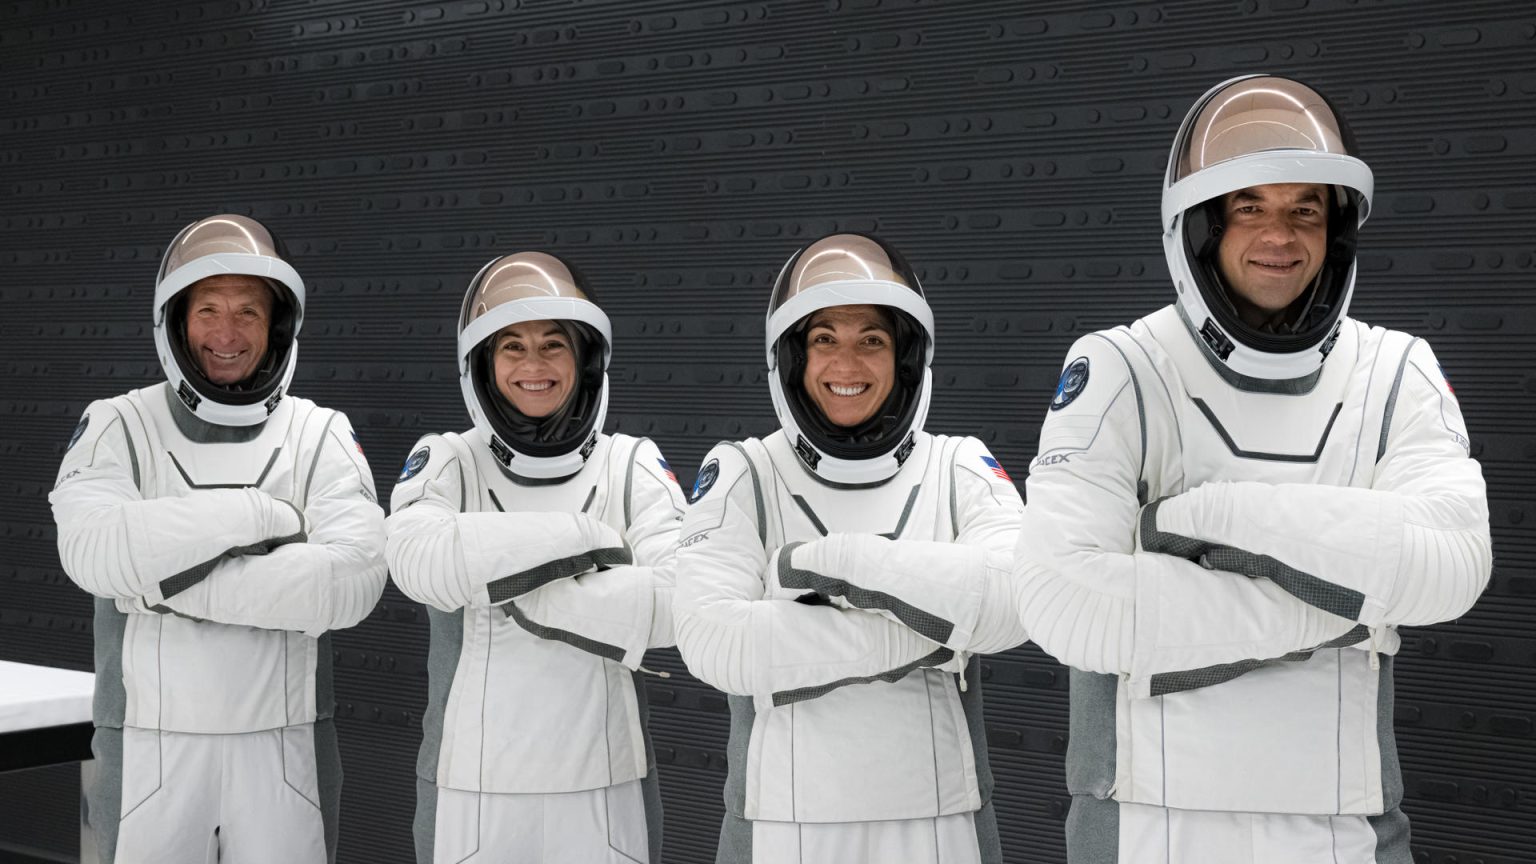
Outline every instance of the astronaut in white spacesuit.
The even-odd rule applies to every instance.
[[[334,859],[341,776],[335,737],[329,630],[353,626],[373,609],[385,581],[383,519],[363,452],[345,416],[288,393],[305,306],[305,285],[267,229],[247,217],[225,214],[193,222],[172,241],[161,264],[154,297],[154,339],[167,382],[89,404],[74,433],[51,496],[62,565],[71,579],[95,596],[95,754],[99,773],[88,816],[104,862],[321,862]]]
[[[392,494],[386,555],[400,590],[428,606],[431,630],[429,702],[417,770],[418,799],[415,832],[418,862],[660,863],[660,803],[639,665],[647,648],[673,645],[671,609],[677,534],[686,504],[666,460],[651,440],[604,433],[612,336],[608,319],[567,264],[547,253],[527,252],[495,258],[478,273],[465,295],[457,330],[462,395],[475,427],[461,434],[426,435],[413,448]]]
[[[1287,78],[1247,75],[1210,89],[1189,111],[1173,146],[1161,202],[1165,246],[1176,302],[1130,325],[1085,336],[1072,347],[1045,421],[1027,487],[1028,506],[1019,540],[1020,610],[1032,639],[1073,669],[1067,779],[1074,800],[1067,824],[1069,860],[1076,864],[1220,861],[1226,864],[1407,864],[1411,859],[1393,731],[1392,671],[1398,627],[1457,618],[1473,604],[1490,576],[1491,556],[1485,487],[1455,398],[1425,341],[1347,318],[1356,272],[1355,239],[1371,205],[1373,178],[1343,120],[1317,91]]]
[[[782,428],[765,438],[718,444],[705,458],[684,523],[675,606],[679,650],[693,674],[728,694],[732,718],[719,863],[1000,862],[975,653],[995,652],[1024,640],[1008,582],[1022,501],[1008,476],[979,440],[924,433],[931,388],[934,320],[917,279],[899,253],[867,235],[834,234],[804,247],[784,265],[769,305],[766,340],[773,405]]]

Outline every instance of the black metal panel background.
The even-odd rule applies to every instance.
[[[1376,210],[1364,234],[1357,316],[1430,338],[1461,398],[1490,487],[1498,566],[1488,594],[1462,622],[1407,632],[1400,667],[1398,725],[1418,862],[1536,861],[1536,571],[1536,434],[1536,12],[1527,1],[1185,0],[1170,3],[948,2],[909,0],[334,2],[259,0],[171,3],[38,0],[0,4],[0,412],[0,539],[0,658],[90,668],[90,602],[60,574],[46,499],[65,440],[86,402],[158,379],[148,318],[159,251],[184,222],[221,210],[254,214],[286,236],[312,291],[295,391],[348,412],[369,451],[382,497],[416,435],[466,426],[452,364],[453,319],[464,282],[493,253],[543,247],[581,264],[617,327],[610,428],[656,437],[686,485],[710,444],[773,428],[759,345],[767,286],[797,243],[835,228],[873,230],[905,249],[924,275],[940,326],[931,430],[981,435],[1021,481],[1063,353],[1075,336],[1143,314],[1171,299],[1158,236],[1158,183],[1169,141],[1186,107],[1212,83],[1247,70],[1298,74],[1341,105],[1377,175]],[[424,696],[425,617],[391,587],[372,618],[335,638],[345,781],[343,861],[408,861],[412,774]],[[986,663],[998,810],[1010,861],[1062,861],[1065,674],[1035,650],[1023,648]],[[666,654],[650,692],[667,809],[667,861],[711,861],[724,771],[725,703]],[[0,843],[71,852],[68,784],[53,771],[6,777]]]

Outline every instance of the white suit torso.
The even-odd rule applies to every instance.
[[[194,440],[226,431],[173,413],[168,388],[162,384],[91,404],[64,462],[51,500],[59,523],[61,556],[72,579],[115,605],[98,611],[96,724],[193,733],[251,732],[309,722],[331,713],[330,653],[319,638],[329,629],[351,626],[373,609],[384,582],[382,513],[375,502],[371,474],[345,416],[298,397],[285,398],[255,435],[232,435],[240,440]]]
[[[634,671],[647,647],[671,645],[671,568],[684,501],[669,468],[652,442],[623,435],[601,436],[580,472],[554,483],[520,484],[503,474],[477,431],[424,437],[413,452],[429,451],[424,463],[395,487],[388,526],[391,575],[406,594],[429,605],[432,623],[431,686],[418,774],[446,789],[495,793],[558,793],[607,787],[644,777],[650,769]],[[581,538],[551,532],[548,519],[591,520],[612,530],[608,543],[629,547],[633,564],[570,578],[550,572],[550,583],[510,601],[483,591],[470,597],[458,588],[464,578],[481,585],[587,551]]]
[[[1023,613],[1033,639],[1074,669],[1069,785],[1075,794],[1184,810],[1317,815],[1376,815],[1396,807],[1402,792],[1392,732],[1391,657],[1399,644],[1394,625],[1445,620],[1468,607],[1488,578],[1487,509],[1480,471],[1467,456],[1467,438],[1458,407],[1424,342],[1347,319],[1318,376],[1278,387],[1236,380],[1205,356],[1172,306],[1129,326],[1083,338],[1073,348],[1068,365],[1081,360],[1084,382],[1063,383],[1046,421],[1028,485],[1029,504],[1020,543]]]
[[[752,820],[823,823],[916,819],[976,811],[991,793],[980,720],[979,689],[962,694],[955,673],[928,667],[939,645],[876,613],[795,602],[810,590],[782,587],[773,554],[789,544],[840,534],[873,534],[926,545],[957,543],[1011,551],[1020,503],[1016,491],[977,439],[918,434],[913,452],[892,480],[871,488],[837,488],[819,481],[805,470],[781,431],[764,439],[717,446],[707,458],[703,474],[718,473],[697,497],[685,524],[678,604],[679,647],[692,672],[735,696],[727,806],[735,815]],[[834,574],[857,584],[856,563]]]

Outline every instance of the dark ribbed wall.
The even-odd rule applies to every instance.
[[[1363,235],[1357,316],[1430,338],[1462,403],[1490,488],[1498,565],[1487,595],[1462,622],[1404,632],[1396,715],[1418,862],[1500,864],[1536,860],[1536,529],[1536,335],[1536,11],[1525,1],[1238,0],[1141,3],[778,0],[728,3],[517,0],[408,4],[264,0],[176,3],[44,0],[0,3],[0,412],[0,541],[0,658],[90,669],[90,601],[60,573],[46,498],[67,437],[86,402],[159,379],[149,328],[153,277],[162,247],[185,222],[222,210],[256,215],[287,238],[311,291],[294,391],[349,413],[369,454],[382,498],[417,435],[466,426],[453,366],[454,317],[465,282],[492,255],[535,247],[566,256],[588,273],[617,330],[610,429],[655,437],[686,485],[712,443],[773,429],[760,343],[767,287],[796,245],[835,228],[874,231],[905,250],[923,274],[940,328],[931,430],[980,435],[1021,482],[1064,351],[1077,335],[1141,315],[1172,299],[1159,242],[1158,189],[1169,142],[1187,106],[1214,82],[1249,70],[1295,74],[1325,90],[1348,117],[1377,176],[1376,209]],[[334,638],[345,771],[343,861],[408,861],[414,758],[424,697],[425,615],[391,587],[367,622]],[[1010,862],[1063,861],[1065,673],[1030,648],[985,663],[998,810]],[[666,652],[651,665],[675,673],[649,688],[667,811],[667,862],[711,861],[724,773],[725,703]],[[0,845],[71,852],[73,781],[69,769],[0,777]]]

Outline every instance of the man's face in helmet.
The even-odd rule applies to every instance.
[[[1240,318],[1251,327],[1260,328],[1275,321],[1311,284],[1324,263],[1327,246],[1327,187],[1320,184],[1283,183],[1254,186],[1230,193],[1223,197],[1224,227],[1218,254],[1220,269]]]
[[[521,413],[532,418],[546,417],[559,409],[573,391],[576,375],[576,356],[569,337],[553,320],[537,320],[508,325],[493,336],[494,359],[493,372],[498,391]]]
[[[890,394],[895,380],[895,345],[889,316],[874,305],[843,305],[813,312],[806,330],[806,366],[802,384],[812,401],[831,423],[846,427],[855,426],[871,418]]]
[[[186,331],[188,347],[206,378],[218,385],[234,385],[250,377],[266,355],[274,303],[273,292],[261,278],[247,275],[222,274],[201,279],[188,288]]]

